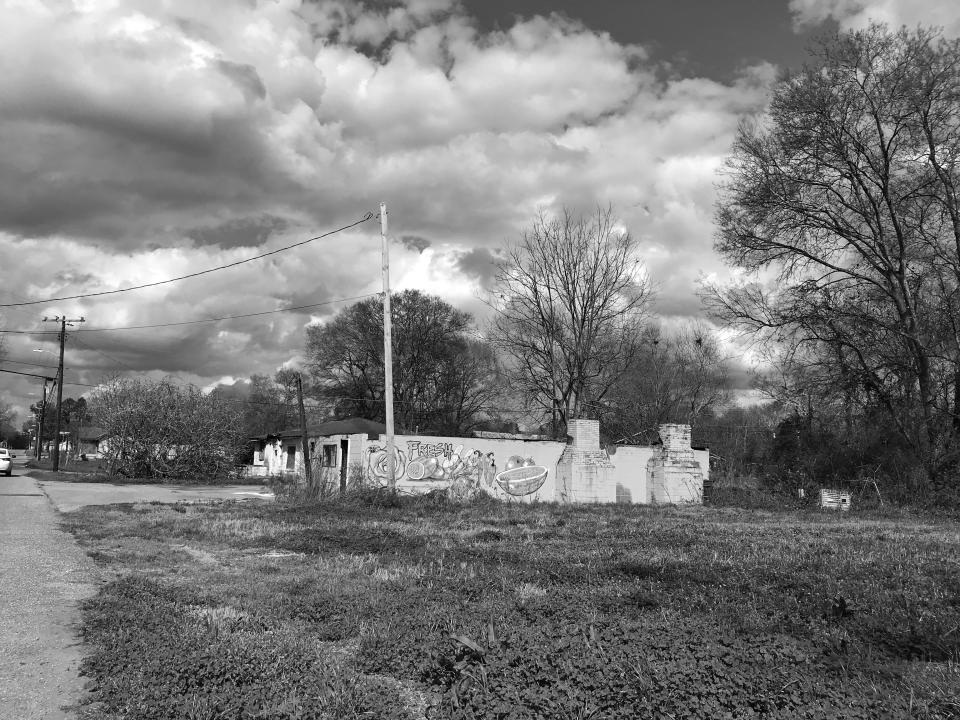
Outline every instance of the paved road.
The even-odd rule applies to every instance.
[[[38,485],[49,497],[55,508],[62,512],[69,512],[82,506],[140,502],[200,502],[225,499],[246,500],[273,500],[273,494],[264,486],[239,485],[235,486],[159,485],[117,485],[102,483],[76,483],[43,480]]]
[[[12,478],[0,477],[0,720],[64,720],[75,716],[62,708],[81,699],[83,682],[77,672],[83,652],[76,635],[78,601],[95,593],[98,576],[96,567],[74,541],[73,537],[59,529],[57,510],[68,511],[86,505],[149,501],[201,501],[224,498],[273,499],[259,487],[145,486],[35,481],[22,466],[23,459],[18,457]]]
[[[95,566],[68,534],[58,529],[56,512],[36,482],[15,469],[16,476],[0,478],[0,719],[49,720],[72,717],[60,708],[81,698],[83,684],[77,673],[81,652],[75,632],[77,601],[94,593],[97,574]]]

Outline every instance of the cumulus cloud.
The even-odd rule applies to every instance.
[[[714,183],[740,117],[763,110],[774,66],[753,65],[732,83],[663,74],[641,47],[626,45],[569,18],[533,16],[493,32],[481,32],[455,0],[410,0],[388,4],[339,1],[254,0],[217,6],[180,0],[166,2],[97,0],[0,1],[0,145],[0,256],[18,258],[16,284],[0,291],[3,302],[113,290],[234,262],[353,221],[387,200],[391,231],[405,250],[393,253],[391,272],[395,288],[415,287],[436,293],[481,316],[485,308],[477,298],[490,283],[497,249],[529,227],[540,209],[585,211],[610,204],[637,240],[666,315],[698,315],[697,275],[719,269],[711,254]],[[139,331],[85,332],[99,328],[157,324],[259,312],[372,293],[380,289],[379,226],[369,223],[277,256],[192,280],[129,293],[4,310],[3,326],[39,330],[43,313],[84,314],[88,321],[67,352],[72,378],[90,384],[113,372],[176,376],[201,385],[276,369],[302,352],[305,324],[324,321],[343,304],[326,305],[305,311]],[[10,336],[11,358],[52,344],[51,336]]]
[[[795,24],[801,27],[816,25],[827,20],[834,20],[844,29],[858,29],[866,27],[872,22],[882,22],[894,27],[913,26],[920,22],[925,25],[942,27],[947,35],[954,36],[960,35],[960,6],[953,0],[790,0],[790,9],[794,17]]]

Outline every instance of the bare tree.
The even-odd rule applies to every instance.
[[[960,370],[957,317],[960,306],[960,216],[956,181],[960,156],[960,41],[945,41],[929,30],[891,32],[878,24],[865,31],[842,34],[822,44],[810,65],[776,84],[767,119],[740,126],[718,212],[718,251],[732,264],[756,274],[756,282],[707,289],[706,298],[716,313],[759,339],[799,349],[795,356],[816,365],[817,376],[846,389],[850,401],[885,407],[888,419],[911,444],[931,479],[941,478],[947,465],[956,461]]]
[[[654,323],[644,330],[641,341],[625,369],[609,392],[601,417],[603,430],[614,441],[621,439],[630,442],[645,442],[653,439],[660,423],[679,422],[696,426],[701,417],[725,404],[729,397],[729,376],[727,363],[715,332],[703,321],[695,321],[667,331]]]
[[[289,393],[286,387],[278,383],[274,379],[262,374],[254,374],[249,377],[249,394],[243,405],[243,426],[245,435],[252,437],[256,435],[285,430],[295,425],[295,396]]]
[[[216,393],[206,394],[194,386],[180,387],[167,380],[156,382],[146,380],[118,379],[100,386],[91,400],[94,420],[104,431],[107,436],[105,456],[112,471],[132,476],[164,479],[219,480],[228,476],[236,465],[236,460],[244,445],[241,414],[235,405]]]
[[[611,209],[600,209],[591,217],[574,217],[567,209],[554,219],[541,213],[519,242],[506,247],[506,259],[498,266],[491,339],[508,361],[509,382],[515,394],[549,414],[555,434],[562,430],[570,419],[596,413],[597,408],[634,354],[652,297],[652,289],[636,254],[636,244],[629,234],[617,225]]]

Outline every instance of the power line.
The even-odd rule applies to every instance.
[[[133,330],[180,326],[254,317],[309,309],[338,303],[365,299],[379,295],[381,293],[368,293],[362,295],[338,298],[305,305],[235,315],[176,322],[102,328],[78,328],[72,333],[105,332]],[[33,331],[0,329],[0,333],[10,333],[35,335],[40,334],[59,334],[52,331]]]
[[[253,317],[302,310],[338,303],[363,299],[379,295],[379,293],[370,293],[362,295],[333,299],[307,305],[236,315],[176,322],[132,326],[101,328],[87,328],[79,329],[72,332],[102,332],[160,328],[165,327],[179,326]]]
[[[55,369],[58,366],[53,365],[38,363],[5,359],[0,361],[0,365],[9,363],[12,364],[24,365],[38,367]]]
[[[234,267],[283,252],[355,227],[376,217],[374,213],[368,212],[364,217],[352,223],[311,238],[258,255],[231,263],[185,275],[159,281],[119,289],[44,299],[40,300],[11,303],[0,303],[0,307],[16,307],[92,297],[96,297],[115,294],[153,287],[195,277]]]
[[[90,345],[78,337],[74,337],[74,340],[81,345],[89,350],[98,354],[108,360],[124,367],[133,372],[140,372],[140,371],[126,363],[113,356],[108,354],[101,350]]]
[[[25,376],[40,378],[47,380],[52,380],[55,379],[48,376],[35,374],[3,369],[0,369],[0,372]]]

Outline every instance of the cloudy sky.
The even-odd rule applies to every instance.
[[[726,272],[711,251],[716,176],[740,117],[763,111],[777,69],[800,64],[809,38],[834,27],[858,27],[876,18],[896,25],[937,24],[960,34],[960,4],[952,0],[378,0],[220,0],[0,0],[0,305],[0,325],[8,351],[4,369],[54,374],[56,338],[42,318],[60,314],[87,319],[67,344],[66,395],[76,396],[112,373],[166,375],[204,386],[235,381],[297,361],[307,323],[322,322],[345,303],[229,321],[133,330],[102,329],[182,322],[309,305],[374,293],[380,289],[379,223],[375,220],[285,253],[197,278],[127,293],[11,306],[150,283],[245,259],[354,222],[388,203],[394,289],[421,288],[477,314],[492,271],[493,252],[528,226],[538,209],[612,207],[641,245],[643,258],[660,291],[656,309],[666,318],[700,317],[696,280]],[[21,422],[40,393],[40,380],[0,373],[0,399],[19,408]]]

